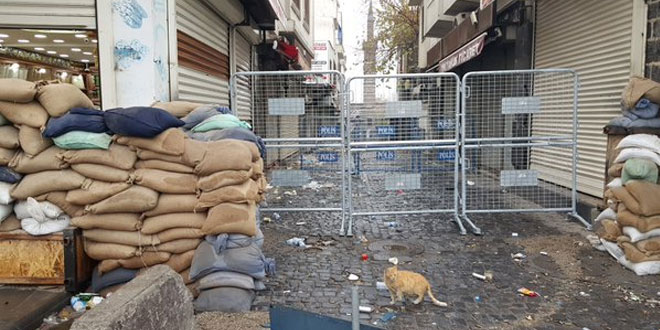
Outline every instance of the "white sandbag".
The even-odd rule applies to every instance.
[[[597,222],[606,219],[616,220],[617,219],[617,215],[615,211],[614,210],[610,208],[607,208],[599,214],[594,221],[595,222]]]
[[[660,228],[657,228],[644,233],[640,232],[637,228],[630,226],[624,226],[622,229],[622,233],[630,238],[631,242],[633,243],[650,238],[656,237],[660,236]]]
[[[601,239],[601,242],[605,247],[609,254],[613,256],[620,264],[629,269],[633,271],[637,276],[660,274],[660,261],[649,261],[637,263],[633,263],[627,260],[623,251],[616,243]]]
[[[42,222],[36,220],[32,218],[28,218],[21,220],[21,226],[23,230],[34,236],[41,235],[45,235],[61,231],[68,227],[70,221],[70,217],[66,215],[63,215],[58,218],[53,220],[49,220]]]
[[[13,209],[13,205],[4,205],[0,204],[0,222],[1,222],[7,218],[12,214]]]
[[[610,188],[614,188],[623,186],[623,183],[621,178],[615,178],[607,184],[607,187]]]
[[[627,148],[642,148],[647,149],[656,153],[660,154],[660,139],[657,135],[643,134],[633,134],[625,137],[620,141],[616,148],[618,149]]]
[[[26,200],[20,201],[16,203],[13,208],[17,218],[20,220],[28,218],[39,219],[43,219],[47,218],[54,219],[58,217],[63,214],[62,209],[55,205],[47,201],[38,202],[34,199],[30,197]],[[30,199],[34,202],[29,202]]]
[[[14,184],[12,184],[4,182],[0,182],[0,204],[7,205],[13,202],[14,198],[11,197],[10,193],[12,189],[14,186]]]
[[[656,152],[643,148],[634,147],[630,148],[624,148],[613,162],[618,163],[622,163],[631,158],[636,158],[647,159],[655,163],[660,166],[660,156]]]

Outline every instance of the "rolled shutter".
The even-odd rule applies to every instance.
[[[243,120],[250,121],[252,120],[251,104],[251,89],[249,79],[248,77],[239,75],[236,82],[237,83],[236,90],[236,110],[239,118]],[[236,72],[246,72],[252,70],[251,60],[252,58],[252,45],[240,33],[236,33]]]
[[[95,0],[61,0],[57,1],[49,0],[4,0],[0,2],[0,26],[5,27],[43,27],[66,28],[96,29],[96,7]]]

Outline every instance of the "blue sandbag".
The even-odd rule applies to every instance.
[[[119,135],[146,138],[152,138],[170,128],[183,126],[184,122],[180,120],[171,114],[164,110],[150,107],[132,107],[128,108],[118,108],[106,111],[104,112],[105,123],[111,131]]]
[[[194,308],[196,312],[212,312],[235,313],[242,313],[249,312],[255,296],[254,290],[249,290],[233,287],[219,287],[201,291],[200,294],[193,303]]]
[[[225,233],[217,235],[207,235],[204,240],[212,245],[217,253],[221,253],[223,250],[230,249],[246,247],[254,243],[260,248],[263,246],[264,236],[260,228],[258,228],[254,237],[240,234],[229,234]]]
[[[13,184],[18,182],[22,179],[22,175],[18,173],[7,167],[0,167],[0,182],[4,182]]]
[[[111,286],[128,282],[135,278],[137,274],[138,270],[136,269],[129,269],[119,268],[106,273],[102,275],[99,275],[98,269],[94,268],[91,283],[91,291],[97,293],[106,288]]]
[[[266,147],[262,139],[251,131],[241,127],[237,127],[235,128],[230,128],[219,130],[213,130],[200,133],[188,132],[187,134],[193,139],[201,141],[216,141],[224,139],[234,139],[256,143],[262,159],[266,159]]]
[[[57,137],[72,131],[83,131],[93,133],[107,133],[109,130],[105,123],[103,112],[98,110],[81,108],[74,108],[68,113],[60,117],[52,117],[48,120],[45,131],[41,134],[45,137],[50,138]]]
[[[635,108],[630,110],[632,113],[642,119],[649,119],[656,118],[658,114],[659,110],[658,104],[652,103],[649,99],[643,98],[636,104]]]
[[[273,259],[265,258],[258,246],[254,243],[246,247],[223,250],[221,253],[216,253],[213,245],[203,240],[196,249],[190,269],[190,279],[195,280],[217,271],[232,271],[249,275],[256,279],[263,279],[267,274],[272,275],[275,271],[275,262]]]

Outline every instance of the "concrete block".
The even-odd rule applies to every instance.
[[[71,330],[86,330],[91,329],[104,330],[137,329],[143,330],[178,329],[186,330],[193,329],[195,324],[193,311],[192,298],[181,277],[169,267],[164,265],[158,265],[151,268],[128,283],[95,308],[86,312],[72,324]]]

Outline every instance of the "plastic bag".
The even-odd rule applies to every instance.
[[[616,148],[618,149],[627,148],[634,148],[634,147],[647,149],[655,152],[660,154],[660,139],[657,135],[643,134],[633,134],[625,137],[620,141]]]
[[[32,235],[36,236],[49,234],[61,231],[68,227],[70,220],[69,216],[63,215],[54,220],[50,220],[42,222],[36,220],[32,218],[29,218],[21,220],[21,225],[22,229]]]
[[[647,159],[653,161],[656,165],[660,165],[660,156],[655,152],[648,149],[636,147],[629,148],[624,148],[616,158],[614,162],[617,163],[622,163],[632,158],[638,158]]]

